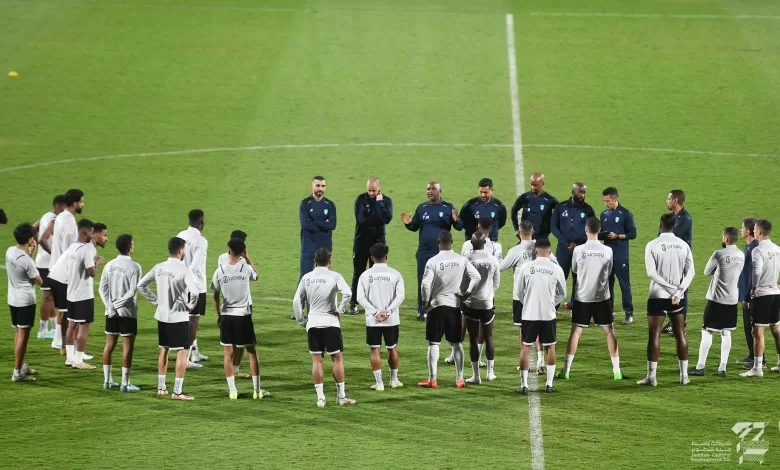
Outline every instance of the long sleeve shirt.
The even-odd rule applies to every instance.
[[[439,306],[460,307],[460,301],[457,295],[461,290],[464,276],[468,276],[469,282],[465,292],[471,293],[482,278],[477,270],[467,259],[451,250],[442,250],[428,261],[425,267],[421,285],[421,296],[423,302],[430,302],[432,309]]]
[[[360,276],[356,294],[358,303],[365,309],[366,326],[375,327],[395,326],[400,324],[400,307],[405,297],[405,290],[403,278],[398,271],[390,267],[385,263],[375,263],[373,267],[366,271]],[[377,322],[375,317],[380,312],[388,312],[388,318],[382,322]]]
[[[301,201],[299,208],[299,220],[301,228],[301,254],[314,254],[319,248],[324,248],[332,251],[332,232],[337,228],[337,215],[335,203],[324,197],[319,201],[316,201],[313,196],[309,196]]]
[[[142,296],[156,306],[155,319],[163,323],[180,323],[189,321],[189,314],[196,306],[199,294],[199,288],[192,270],[181,260],[174,258],[170,258],[166,261],[158,264],[142,278],[138,285],[138,289]],[[153,293],[149,286],[156,281],[157,294]]]
[[[519,290],[519,294],[522,299],[523,307],[523,320],[536,321],[550,321],[556,319],[556,308],[566,296],[566,280],[562,269],[549,258],[539,258],[529,263],[525,263],[520,270],[521,281]]]
[[[675,222],[673,232],[677,237],[683,240],[692,248],[692,218],[688,211],[683,207],[680,212],[674,215]]]
[[[363,193],[356,198],[354,208],[356,222],[354,242],[363,245],[370,246],[376,243],[384,243],[386,235],[386,225],[390,223],[393,217],[393,204],[391,198],[383,194],[383,199],[379,200],[369,197],[367,193]]]
[[[465,303],[469,308],[477,310],[485,310],[494,308],[493,302],[494,296],[500,286],[500,268],[498,260],[494,256],[483,250],[478,250],[470,254],[467,258],[469,262],[477,271],[480,275],[480,281],[474,286],[470,296],[466,299]],[[471,279],[464,276],[461,286],[462,291],[468,290]]]
[[[705,276],[712,276],[711,281],[706,296],[707,300],[726,305],[735,305],[738,301],[738,284],[740,275],[744,266],[745,260],[744,254],[734,245],[730,245],[723,249],[715,251],[708,261],[704,271]]]
[[[500,271],[504,271],[508,269],[513,269],[513,300],[522,301],[523,299],[520,293],[521,277],[520,270],[525,263],[531,262],[535,257],[535,240],[522,240],[519,244],[513,247],[508,251],[506,257],[500,262]]]
[[[465,234],[465,240],[469,241],[477,229],[479,216],[487,216],[491,217],[493,223],[489,237],[494,242],[498,240],[499,230],[506,225],[507,215],[507,209],[503,202],[496,198],[491,198],[489,202],[484,202],[478,197],[468,200],[462,207],[459,216],[463,221],[463,226]]]
[[[738,287],[739,291],[738,302],[745,302],[750,300],[752,287],[752,252],[754,248],[758,246],[759,242],[758,240],[754,239],[751,243],[747,244],[744,250],[744,265],[741,273],[739,279]]]
[[[668,232],[662,234],[647,244],[645,251],[645,259],[646,271],[650,280],[649,299],[671,299],[676,295],[682,298],[683,292],[687,290],[695,275],[692,253],[690,247],[684,241],[673,234]]]
[[[316,267],[313,271],[304,275],[301,279],[293,300],[293,309],[296,319],[300,324],[304,324],[304,304],[308,304],[308,320],[306,324],[307,331],[312,328],[340,327],[340,316],[348,305],[352,295],[351,289],[344,279],[340,274],[330,270],[326,267]],[[340,304],[337,297],[340,292],[342,297]],[[334,315],[329,312],[337,312],[339,316]]]
[[[235,264],[224,264],[219,266],[212,277],[211,285],[212,289],[215,293],[221,293],[222,298],[221,315],[242,316],[247,316],[252,313],[251,308],[250,282],[256,281],[258,278],[257,273],[254,268],[242,260]]]
[[[118,316],[126,318],[137,318],[137,288],[142,276],[142,270],[140,265],[132,260],[129,256],[120,255],[105,265],[100,281],[99,290],[99,295],[105,307],[105,316]]]
[[[571,198],[557,205],[551,219],[551,228],[552,232],[558,241],[558,248],[565,246],[572,242],[578,245],[584,244],[587,240],[585,232],[585,222],[590,217],[595,217],[595,213],[591,206],[586,203],[581,204],[574,202]]]
[[[753,297],[759,297],[780,294],[780,288],[778,288],[778,279],[780,276],[780,248],[770,240],[766,239],[759,242],[758,246],[752,250],[752,282],[753,288],[758,290]]]
[[[438,235],[442,230],[451,231],[452,227],[458,230],[463,230],[463,220],[459,217],[457,221],[453,223],[452,212],[455,206],[441,199],[438,203],[434,204],[429,201],[418,206],[410,223],[404,226],[411,231],[419,232],[419,237],[418,252],[431,253],[438,253]]]
[[[554,209],[559,204],[558,200],[547,192],[543,192],[538,197],[531,191],[519,195],[510,211],[510,216],[515,232],[518,230],[520,221],[527,220],[532,223],[534,231],[533,239],[548,238],[551,230],[551,220]]]
[[[580,302],[600,302],[610,299],[609,278],[613,268],[613,253],[611,248],[593,240],[589,240],[585,244],[577,246],[573,251],[571,270],[577,277],[576,290],[574,298]]]
[[[503,259],[502,245],[498,241],[494,242],[486,238],[483,250],[484,251],[493,255],[498,261],[500,264]],[[461,256],[467,257],[473,253],[473,248],[470,238],[463,244],[461,251]]]
[[[616,209],[603,211],[600,216],[602,228],[602,232],[611,232],[617,235],[625,235],[626,239],[604,239],[604,244],[612,249],[614,261],[629,261],[629,240],[634,240],[637,236],[636,227],[632,213],[619,203]]]
[[[193,272],[198,290],[197,294],[203,294],[207,292],[207,287],[206,268],[207,262],[208,242],[199,229],[190,226],[188,229],[179,233],[177,237],[181,238],[186,241],[184,262]]]

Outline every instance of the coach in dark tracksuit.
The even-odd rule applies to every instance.
[[[302,200],[299,209],[299,217],[301,228],[300,234],[301,242],[300,269],[300,277],[314,269],[314,253],[322,247],[332,252],[332,233],[337,227],[337,217],[335,204],[324,196],[326,185],[324,178],[317,175],[312,182],[312,195]]]
[[[752,301],[751,297],[752,287],[752,250],[758,246],[759,242],[754,238],[755,218],[744,218],[741,228],[741,232],[747,243],[744,250],[745,260],[738,284],[738,300],[742,303],[743,325],[747,345],[749,353],[748,357],[737,362],[745,363],[745,368],[751,368],[754,360],[754,354],[751,317],[752,313]]]
[[[381,192],[381,187],[379,178],[371,177],[367,183],[367,191],[356,198],[354,208],[356,223],[353,245],[353,263],[352,296],[349,314],[358,314],[357,299],[357,291],[359,279],[368,266],[373,266],[370,256],[370,248],[377,243],[385,243],[386,231],[384,226],[392,221],[393,213],[392,200]]]
[[[604,244],[613,250],[613,270],[609,277],[610,300],[614,308],[614,290],[615,278],[617,277],[622,293],[622,306],[626,316],[624,324],[631,324],[633,314],[632,291],[630,283],[629,258],[629,240],[636,239],[637,234],[634,219],[632,213],[618,202],[618,189],[610,187],[605,189],[602,193],[606,209],[600,215],[602,230],[599,238],[604,240]]]
[[[585,231],[585,224],[587,219],[596,216],[593,208],[585,202],[586,192],[586,187],[584,183],[576,182],[573,186],[571,198],[557,205],[551,219],[551,231],[558,241],[556,252],[556,258],[567,279],[571,268],[573,251],[576,246],[583,244],[588,240]],[[573,290],[576,283],[576,276],[573,281]]]
[[[463,226],[465,234],[465,240],[470,241],[478,226],[478,220],[480,216],[490,216],[493,222],[490,234],[490,238],[493,242],[498,241],[499,230],[505,226],[507,217],[507,211],[504,203],[498,199],[493,197],[493,181],[488,178],[484,178],[479,181],[478,186],[479,196],[471,199],[462,206],[459,217],[463,222]]]
[[[692,250],[692,217],[687,211],[684,206],[685,200],[685,193],[681,190],[672,190],[668,195],[666,203],[668,209],[674,213],[674,220],[675,222],[673,231],[674,235],[686,242]],[[688,292],[686,289],[682,302],[684,319],[687,324],[688,298]],[[663,330],[664,333],[672,334],[672,329],[671,324],[667,323]]]
[[[427,186],[428,201],[418,206],[413,216],[402,213],[401,218],[406,228],[411,231],[419,231],[419,242],[416,254],[417,266],[418,320],[423,321],[427,312],[422,308],[422,304],[420,288],[422,279],[427,261],[438,253],[438,234],[444,230],[449,231],[453,228],[463,230],[463,223],[453,205],[441,199],[441,186],[435,182],[431,182]]]
[[[523,220],[528,220],[532,224],[534,231],[532,239],[549,238],[552,214],[555,208],[558,204],[558,200],[544,190],[544,175],[540,173],[534,173],[530,179],[531,190],[520,195],[516,200],[511,209],[510,214],[515,233],[519,228],[519,223]]]

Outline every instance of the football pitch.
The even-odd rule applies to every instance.
[[[109,244],[98,254],[113,260],[116,235],[133,233],[136,259],[145,271],[167,258],[166,240],[187,227],[187,212],[195,207],[205,210],[209,278],[232,230],[243,229],[261,278],[252,288],[263,387],[274,395],[265,401],[251,400],[251,380],[238,381],[239,401],[228,400],[215,314],[210,302],[198,335],[200,350],[211,357],[200,370],[188,370],[184,389],[197,399],[183,404],[155,397],[157,340],[153,306],[141,298],[133,378],[138,394],[103,389],[99,357],[105,340],[100,300],[87,348],[98,370],[67,370],[60,355],[32,333],[27,361],[39,372],[36,383],[12,384],[12,338],[4,285],[0,292],[5,325],[0,331],[0,467],[93,468],[97,467],[266,468],[730,468],[739,464],[745,445],[765,449],[764,466],[780,467],[777,397],[780,376],[767,371],[764,379],[743,379],[735,360],[748,355],[741,327],[735,330],[727,379],[715,376],[721,340],[715,336],[704,376],[680,387],[673,338],[663,337],[657,389],[634,385],[645,373],[647,280],[643,246],[654,237],[670,189],[684,188],[692,218],[696,276],[691,287],[688,335],[691,367],[696,364],[707,282],[702,270],[726,226],[738,226],[745,215],[767,218],[780,228],[780,3],[766,0],[527,0],[225,0],[107,0],[0,1],[0,204],[11,220],[0,232],[6,249],[18,222],[39,220],[55,195],[76,187],[86,192],[83,217],[108,224]],[[569,381],[556,381],[557,394],[517,395],[517,334],[511,320],[511,272],[504,273],[496,304],[496,381],[456,390],[454,368],[439,361],[439,390],[418,389],[415,384],[427,375],[424,324],[416,321],[416,235],[403,228],[399,215],[425,201],[426,182],[441,182],[443,199],[458,206],[476,195],[479,178],[492,177],[498,198],[510,207],[534,170],[545,172],[548,192],[564,201],[576,180],[588,184],[588,202],[601,213],[601,189],[614,185],[637,222],[638,237],[631,245],[631,273],[636,314],[633,326],[616,326],[623,373],[635,380],[613,381],[604,335],[594,328],[584,331]],[[374,393],[362,315],[343,317],[347,395],[359,402],[353,407],[335,407],[335,388],[326,362],[326,409],[316,408],[305,331],[289,318],[299,274],[299,206],[316,174],[324,175],[340,218],[334,236],[333,269],[351,281],[354,197],[365,191],[366,177],[377,175],[396,209],[387,233],[391,265],[404,274],[408,297],[401,313],[400,379],[407,386]],[[743,440],[732,428],[738,423],[766,423],[762,442]],[[559,311],[557,359],[563,365],[570,315]],[[505,251],[515,243],[510,223],[499,234]],[[777,359],[768,334],[766,361]],[[463,232],[453,232],[459,248]]]

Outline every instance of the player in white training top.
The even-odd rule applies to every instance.
[[[59,195],[54,198],[52,205],[52,210],[44,214],[33,226],[37,231],[38,248],[35,260],[36,267],[40,274],[42,280],[39,328],[37,335],[37,339],[54,339],[56,328],[56,311],[48,279],[48,272],[50,267],[51,249],[50,240],[53,233],[54,223],[57,215],[65,210],[67,200],[64,195]]]
[[[244,348],[233,348],[233,360],[234,378],[249,378],[250,374],[242,373],[240,371],[240,364],[243,357]],[[246,233],[240,230],[235,230],[231,233],[229,241],[236,238],[246,243],[247,235]],[[229,264],[230,262],[230,252],[229,248],[227,252],[221,254],[218,258],[218,267]],[[251,291],[249,297],[250,313],[252,308],[252,302]],[[256,264],[252,266],[257,270]]]
[[[105,325],[106,343],[103,353],[104,389],[112,388],[119,386],[121,392],[139,392],[140,388],[130,383],[130,370],[132,366],[132,362],[135,338],[137,334],[137,287],[142,275],[141,266],[130,258],[135,250],[132,235],[122,234],[116,239],[116,247],[120,255],[105,265],[100,282],[99,293],[105,308]],[[113,381],[112,374],[112,354],[117,345],[119,335],[123,339],[122,356],[122,374],[121,385]]]
[[[387,265],[389,247],[383,243],[377,243],[370,248],[370,255],[373,265],[369,270],[363,272],[359,278],[356,295],[359,304],[364,308],[366,320],[366,343],[371,348],[370,361],[376,383],[370,387],[377,391],[384,391],[380,350],[383,338],[388,355],[388,363],[391,374],[390,384],[393,389],[404,386],[398,379],[399,358],[398,347],[400,316],[399,308],[405,297],[404,281],[400,273]]]
[[[612,364],[614,381],[623,379],[619,363],[618,344],[613,327],[614,315],[610,300],[609,277],[613,269],[613,252],[611,248],[602,244],[597,240],[602,226],[598,218],[591,217],[586,220],[585,230],[587,239],[585,243],[574,248],[571,269],[577,280],[572,305],[572,326],[567,348],[565,364],[557,378],[568,380],[572,364],[583,328],[588,328],[592,319],[595,326],[602,328],[606,336],[608,350]]]
[[[190,345],[189,336],[189,315],[197,303],[199,287],[191,269],[184,264],[186,242],[182,238],[172,237],[168,243],[169,259],[157,265],[140,280],[138,287],[139,292],[149,301],[157,307],[155,315],[158,328],[158,343],[160,350],[158,361],[158,384],[157,397],[168,396],[166,381],[169,351],[177,351],[175,367],[175,379],[172,400],[193,400],[192,396],[185,394],[183,390],[183,383],[186,371]],[[149,287],[155,281],[157,285],[157,296],[153,293]]]
[[[197,363],[205,360],[209,357],[200,353],[197,342],[197,333],[201,316],[205,315],[207,302],[207,285],[206,272],[208,243],[202,232],[205,225],[204,212],[199,209],[193,209],[188,213],[189,223],[188,229],[179,233],[177,237],[185,240],[186,244],[184,262],[193,272],[198,288],[198,296],[196,308],[190,312],[190,327],[189,338],[191,345],[189,352],[190,356],[188,364],[188,368],[199,368],[203,366]]]
[[[12,381],[16,382],[27,381],[34,381],[33,372],[24,362],[30,331],[34,322],[36,308],[35,297],[35,284],[42,285],[42,280],[31,256],[35,253],[36,245],[33,226],[27,223],[23,223],[14,230],[16,245],[8,248],[5,257],[5,266],[8,283],[8,302],[11,315],[12,326],[15,330],[14,341],[14,350],[15,360]]]

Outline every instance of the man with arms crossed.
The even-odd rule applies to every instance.
[[[50,286],[48,280],[48,273],[50,266],[51,254],[51,248],[50,241],[54,226],[54,222],[58,214],[65,210],[67,200],[64,195],[59,195],[54,198],[52,205],[52,210],[43,215],[39,221],[33,226],[38,232],[38,244],[39,248],[36,255],[35,262],[43,282],[41,289],[42,293],[41,298],[39,328],[37,339],[54,339],[56,328],[56,311]],[[49,330],[49,322],[52,326]]]

